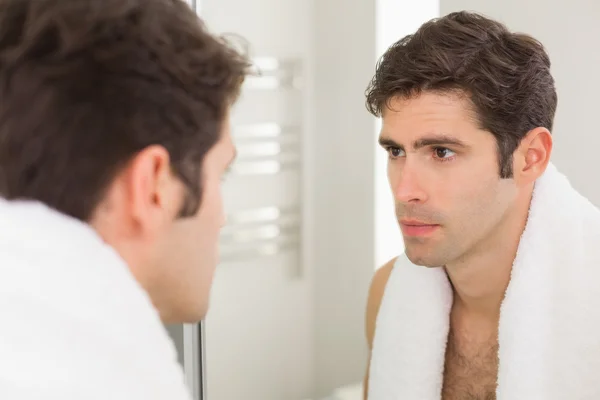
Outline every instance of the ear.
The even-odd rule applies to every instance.
[[[532,183],[544,173],[550,160],[553,144],[552,134],[545,128],[539,127],[528,132],[521,142],[514,156],[514,177],[517,182],[521,184],[527,184]]]
[[[171,169],[169,152],[163,146],[150,146],[138,153],[129,164],[126,173],[126,182],[130,215],[139,233],[145,236],[154,236],[160,231],[162,227],[171,222],[176,216],[181,205],[184,191],[182,183],[176,178]]]

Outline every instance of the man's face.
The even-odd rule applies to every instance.
[[[408,99],[393,99],[384,113],[380,142],[389,154],[388,177],[395,200],[397,216],[404,239],[406,256],[415,264],[433,267],[442,266],[464,259],[471,253],[484,250],[502,230],[502,224],[517,199],[518,189],[512,180],[499,178],[499,169],[496,139],[492,134],[479,128],[470,109],[468,99],[454,94],[439,94],[426,92],[416,97]]]
[[[235,150],[228,128],[220,140],[206,155],[203,165],[202,198],[199,210],[195,216],[184,218],[176,218],[162,236],[157,248],[162,249],[158,256],[158,268],[162,269],[163,317],[166,321],[183,322],[195,322],[205,317],[208,309],[210,291],[216,266],[218,262],[218,244],[220,231],[225,222],[221,185],[223,176],[235,155]]]
[[[218,242],[220,230],[225,221],[221,191],[222,178],[235,156],[235,150],[229,130],[229,123],[227,119],[219,140],[209,151],[203,160],[201,182],[202,194],[200,207],[196,215],[184,218],[178,217],[188,190],[172,170],[169,154],[165,148],[157,146],[150,147],[139,153],[119,175],[109,189],[106,199],[98,209],[91,223],[106,242],[116,250],[127,264],[136,279],[149,295],[164,322],[171,323],[196,322],[204,318],[207,312],[214,271],[218,261]]]

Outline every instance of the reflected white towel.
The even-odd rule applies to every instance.
[[[528,220],[513,266],[511,279],[501,310],[499,330],[499,368],[497,394],[498,400],[600,400],[600,264],[600,211],[571,187],[566,178],[551,163],[544,174],[536,183]],[[397,260],[388,282],[378,317],[370,373],[369,400],[437,400],[441,398],[444,358],[449,326],[449,315],[453,294],[443,268],[430,269],[412,264],[404,255]]]
[[[183,372],[177,361],[175,349],[147,295],[137,283],[120,257],[98,237],[90,227],[35,203],[23,202],[9,202],[0,199],[0,399],[13,400],[160,400],[188,400],[190,396],[185,385]]]

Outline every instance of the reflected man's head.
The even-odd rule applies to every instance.
[[[441,266],[458,261],[475,252],[485,251],[494,238],[506,231],[507,225],[518,223],[517,211],[527,207],[533,184],[546,168],[552,148],[551,132],[557,103],[554,81],[550,73],[550,60],[542,45],[530,36],[510,32],[504,25],[476,14],[459,12],[426,23],[414,34],[403,38],[388,49],[378,64],[376,73],[367,91],[367,105],[370,111],[383,119],[380,143],[389,154],[388,175],[396,204],[396,211],[405,242],[406,254],[414,263],[427,266]]]
[[[218,234],[224,219],[220,189],[221,176],[236,155],[229,131],[229,109],[236,99],[248,67],[247,58],[221,39],[211,35],[188,5],[179,0],[39,0],[35,1],[5,0],[0,3],[0,195],[9,199],[31,199],[40,201],[65,214],[90,224],[123,258],[166,322],[194,322],[206,314],[210,286],[217,259]]]

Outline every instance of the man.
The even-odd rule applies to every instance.
[[[367,93],[367,106],[374,115],[383,117],[379,141],[389,155],[388,174],[406,252],[379,269],[372,280],[366,314],[367,336],[372,355],[365,382],[365,395],[369,400],[560,399],[600,399],[597,371],[600,364],[600,315],[591,305],[600,303],[600,275],[598,269],[600,234],[600,211],[576,192],[550,162],[553,143],[551,133],[557,102],[549,58],[540,42],[527,35],[510,32],[504,25],[475,13],[459,12],[425,23],[417,32],[398,41],[383,55]]]
[[[220,188],[222,176],[236,155],[229,130],[228,116],[249,66],[247,59],[224,41],[211,35],[187,4],[179,0],[1,0],[0,5],[0,316],[0,399],[189,399],[175,351],[162,323],[195,323],[205,316],[217,254],[218,234],[224,220]]]

